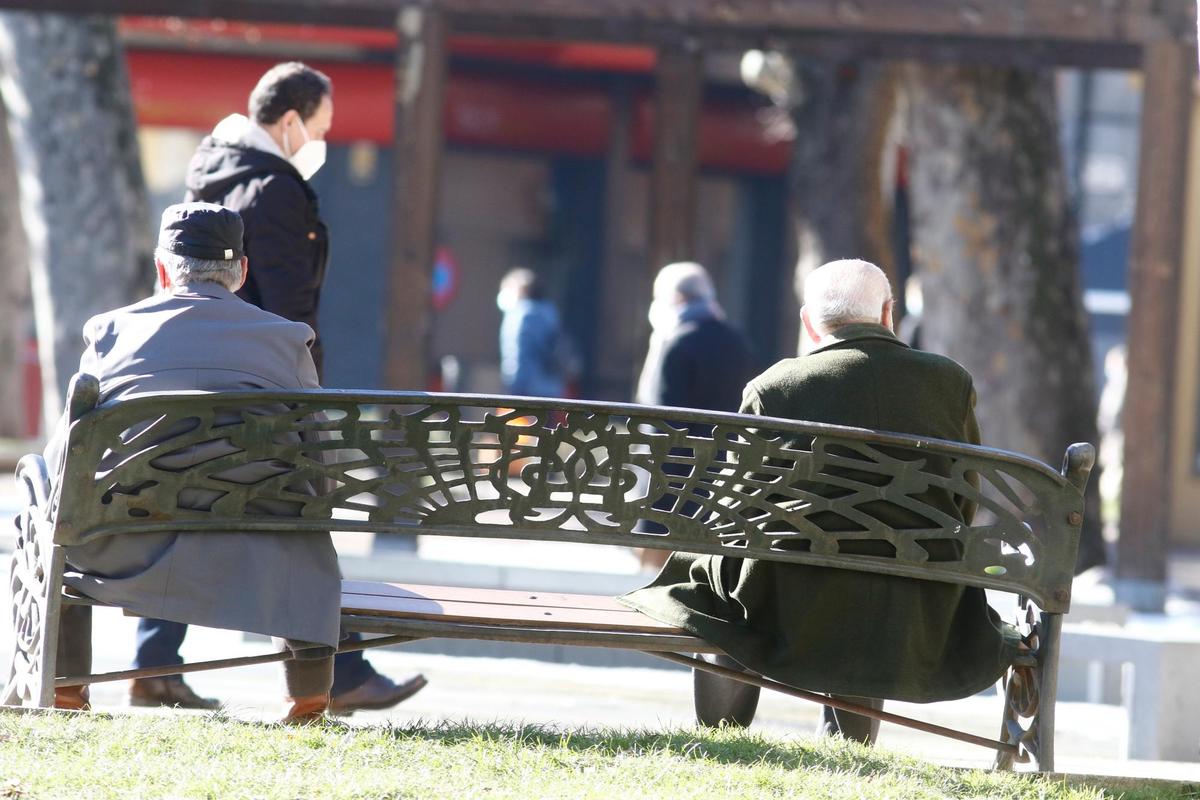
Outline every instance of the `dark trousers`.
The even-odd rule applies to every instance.
[[[183,664],[179,651],[187,632],[187,624],[163,620],[143,618],[138,622],[137,645],[134,662],[135,668]],[[361,651],[335,655],[332,694],[339,695],[358,687],[374,675],[375,671]],[[350,634],[347,640],[354,641],[361,639],[360,634]]]
[[[92,610],[90,606],[63,605],[60,619],[56,674],[62,676],[85,675],[91,673],[92,651]],[[285,681],[289,696],[298,697],[328,693],[332,682],[333,660],[330,647],[316,648],[309,643],[286,640],[282,644],[294,651],[301,651],[298,657],[284,662]],[[156,663],[137,663],[138,668],[183,664],[177,653],[185,632],[187,625],[160,620],[149,620],[157,630],[168,625],[166,633],[161,641],[149,636],[151,643],[147,652],[165,654],[165,659]],[[139,659],[144,655],[142,651],[143,632],[139,623]],[[172,652],[168,646],[172,640],[176,642]]]
[[[829,706],[822,706],[823,715],[818,727],[818,732],[825,735],[839,735],[845,738],[867,744],[874,744],[877,738],[880,725],[879,721],[865,716],[835,709]],[[857,704],[875,710],[883,710],[884,700],[841,695],[829,695],[836,699]]]

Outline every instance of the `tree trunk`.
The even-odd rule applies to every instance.
[[[0,383],[0,438],[19,438],[26,435],[23,370],[26,341],[30,331],[30,283],[26,242],[20,213],[18,176],[10,138],[7,131],[4,106],[0,103],[0,252],[4,253],[0,261],[0,376],[6,376]]]
[[[2,93],[20,176],[22,215],[28,238],[33,304],[43,378],[45,419],[53,420],[60,414],[67,382],[79,362],[82,324],[93,314],[129,303],[152,289],[151,242],[146,195],[139,159],[128,77],[113,18],[13,12],[0,13],[0,69],[3,73]]]
[[[910,67],[905,81],[910,107],[911,182],[915,257],[925,299],[921,325],[921,346],[957,359],[973,374],[978,394],[978,412],[985,444],[1029,454],[1057,467],[1068,443],[1098,441],[1089,330],[1081,294],[1077,227],[1070,211],[1058,135],[1053,78],[1051,71],[982,67]],[[1082,569],[1105,562],[1099,514],[1098,475],[1094,474],[1088,489],[1084,531],[1077,568]]]
[[[802,59],[796,61],[798,92],[803,98],[793,112],[795,131],[791,181],[794,213],[796,218],[798,254],[795,286],[799,296],[806,274],[827,261],[842,258],[863,258],[881,266],[895,282],[888,224],[890,189],[884,182],[886,146],[895,109],[896,81],[894,68],[873,64],[839,64]]]

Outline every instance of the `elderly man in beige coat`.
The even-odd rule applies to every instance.
[[[237,213],[208,203],[173,205],[164,212],[156,258],[159,293],[145,301],[96,316],[84,328],[85,348],[78,371],[98,377],[102,402],[113,402],[143,394],[172,390],[301,389],[320,387],[309,348],[313,335],[309,327],[256,308],[234,296],[247,276],[242,223]],[[282,638],[303,656],[284,663],[290,706],[286,720],[301,721],[319,717],[327,707],[332,676],[332,650],[339,640],[340,573],[329,533],[229,533],[116,535],[67,548],[67,585],[78,592],[137,614],[214,627],[255,632]],[[61,675],[90,672],[90,607],[72,606],[64,616],[59,648]],[[72,687],[56,691],[56,707],[88,707],[87,687]],[[53,471],[61,458],[62,439],[56,436],[47,448],[47,463]]]

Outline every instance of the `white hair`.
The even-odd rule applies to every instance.
[[[232,291],[237,288],[242,278],[241,259],[221,260],[202,259],[176,254],[161,248],[155,250],[155,258],[162,263],[174,285],[185,286],[203,282],[214,282]]]
[[[669,300],[675,292],[682,296],[686,302],[707,301],[715,301],[715,290],[708,272],[702,265],[692,262],[675,262],[662,267],[655,280],[653,292],[655,300]]]
[[[804,280],[803,299],[810,321],[821,333],[827,333],[840,326],[852,323],[881,323],[883,307],[892,299],[891,286],[885,273],[875,265],[859,259],[846,259],[827,263],[812,271]]]

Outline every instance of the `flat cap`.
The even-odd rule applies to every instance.
[[[231,210],[215,204],[194,202],[171,205],[163,212],[158,242],[158,247],[174,254],[208,260],[233,260],[242,258],[244,225],[239,214]]]

